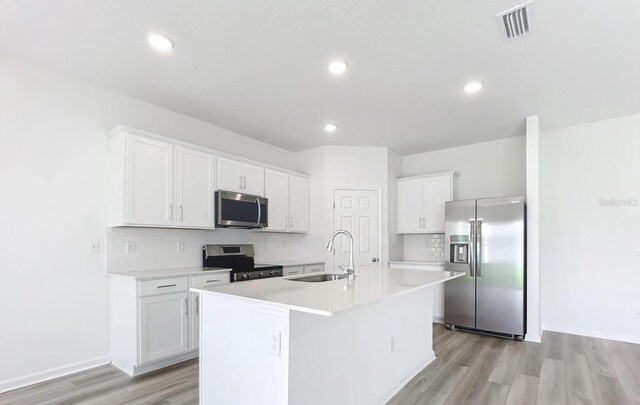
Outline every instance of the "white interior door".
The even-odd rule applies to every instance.
[[[350,232],[354,239],[354,264],[356,275],[363,274],[372,268],[380,266],[379,214],[378,190],[334,190],[334,230],[344,229]],[[348,265],[349,249],[348,238],[339,235],[335,245],[334,260],[334,271],[341,271],[338,266]]]

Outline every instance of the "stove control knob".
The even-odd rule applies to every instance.
[[[270,271],[270,275],[275,275],[276,272],[274,271]]]
[[[243,279],[248,279],[250,276],[250,274],[246,273],[245,272],[242,276]]]
[[[258,276],[261,277],[263,276],[263,272],[259,272]]]

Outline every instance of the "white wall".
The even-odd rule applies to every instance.
[[[279,259],[265,255],[307,255],[314,251],[313,235],[258,235],[253,233],[128,229],[109,229],[109,191],[106,132],[120,123],[294,170],[299,168],[295,154],[170,111],[32,67],[0,56],[0,183],[2,188],[0,250],[0,318],[3,322],[0,337],[0,390],[107,361],[109,354],[109,315],[106,245],[110,248],[109,264],[114,270],[189,265],[198,265],[200,261],[199,245],[206,241],[242,241],[247,234],[247,241],[256,243],[259,259]],[[136,254],[126,258],[122,253],[125,239],[137,239]],[[89,244],[93,239],[101,242],[101,254],[89,255]],[[185,240],[185,254],[174,253],[176,240]]]
[[[517,195],[524,195],[526,191],[525,148],[525,137],[521,136],[474,144],[406,156],[403,160],[403,176],[410,176],[429,173],[453,170],[459,173],[454,191],[455,199],[468,199],[486,197]]]
[[[543,328],[553,330],[632,341],[640,344],[640,319],[634,317],[634,310],[640,307],[640,253],[637,248],[640,241],[640,206],[601,206],[601,199],[632,199],[632,204],[640,199],[640,114],[626,117],[555,130],[541,133],[540,145],[540,260]]]

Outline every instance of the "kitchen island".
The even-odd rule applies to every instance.
[[[191,289],[201,294],[200,363],[200,402],[204,404],[356,404],[385,403],[416,374],[435,359],[432,342],[433,287],[464,274],[447,272],[428,272],[410,269],[384,267],[357,276],[351,284],[345,279],[320,282],[295,281],[311,276],[282,277],[233,283],[214,287]]]

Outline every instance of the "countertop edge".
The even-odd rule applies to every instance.
[[[142,280],[143,279],[150,279],[172,277],[196,275],[216,274],[229,273],[233,269],[224,269],[224,268],[213,270],[202,270],[202,268],[194,267],[193,270],[187,270],[179,268],[173,269],[166,269],[146,270],[123,272],[107,272],[107,276]],[[160,275],[157,272],[167,272]],[[156,272],[156,275],[152,273]]]

